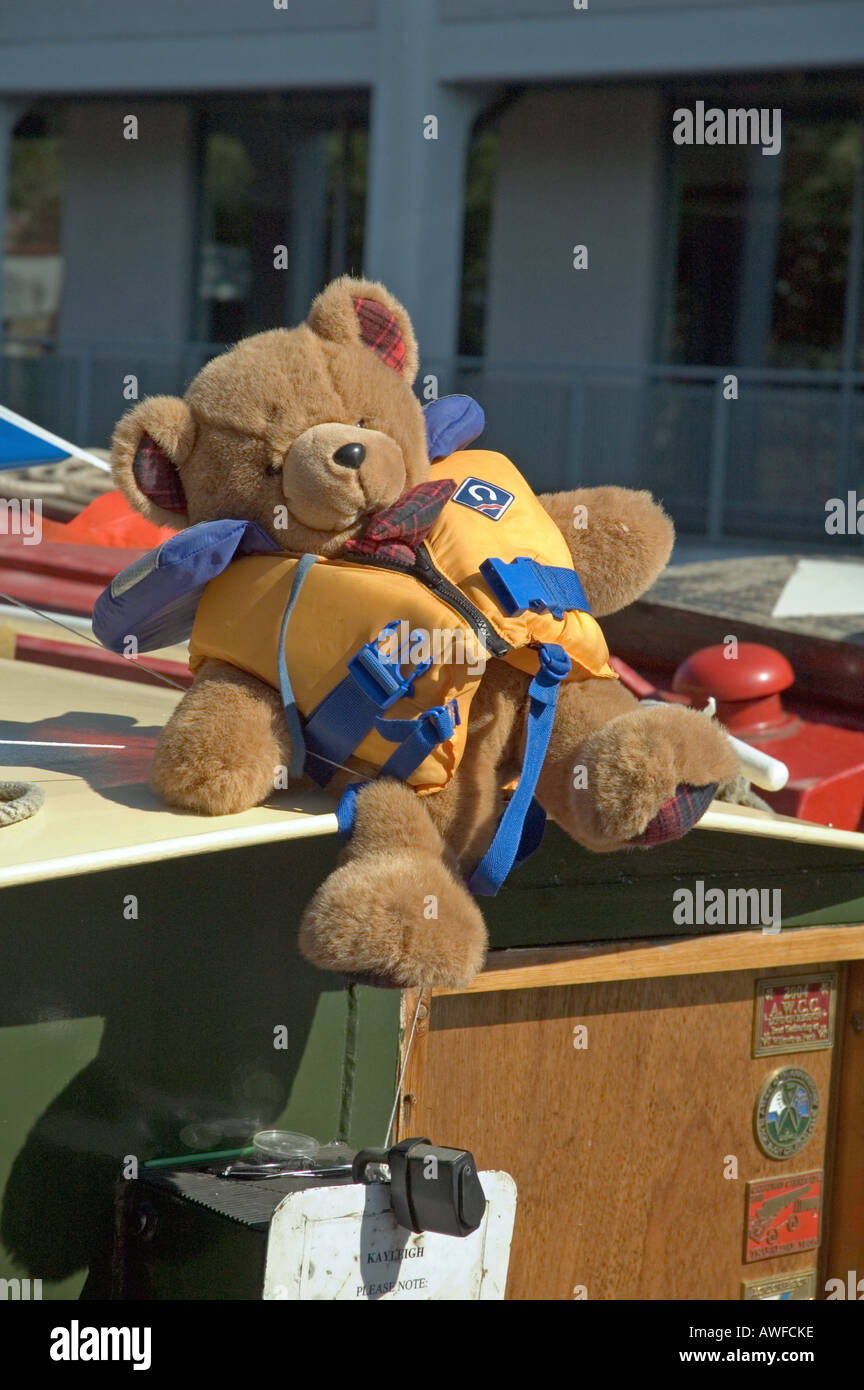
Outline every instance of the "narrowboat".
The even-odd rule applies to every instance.
[[[718,714],[739,738],[790,769],[786,786],[760,790],[750,805],[716,802],[686,838],[648,851],[591,856],[550,825],[541,849],[487,906],[491,946],[485,969],[468,989],[423,994],[375,989],[314,970],[297,953],[298,912],[337,855],[337,817],[324,794],[283,792],[246,814],[205,819],[165,808],[147,783],[154,743],[188,679],[182,647],[130,662],[94,647],[87,617],[97,592],[142,550],[48,540],[34,548],[0,537],[0,779],[31,790],[27,813],[0,823],[0,1191],[0,1278],[39,1281],[43,1299],[465,1298],[643,1300],[815,1299],[864,1263],[864,613],[783,618],[774,611],[800,560],[779,556],[674,565],[643,600],[603,624],[623,677],[643,696],[717,703]],[[486,1184],[504,1182],[493,1277],[460,1283],[457,1235],[400,1234],[401,1278],[369,1274],[317,1293],[298,1264],[295,1283],[276,1283],[262,1253],[279,1203],[305,1187],[288,1173],[215,1191],[225,1166],[244,1165],[262,1131],[308,1136],[334,1153],[339,1218],[349,1215],[344,1156],[419,1136],[473,1158]],[[445,1277],[433,1295],[418,1269],[423,1240],[443,1242]],[[731,638],[746,647],[746,661],[722,661]],[[863,597],[862,566],[845,562]]]

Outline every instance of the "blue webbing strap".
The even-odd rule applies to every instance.
[[[551,735],[560,684],[571,668],[571,661],[565,650],[557,644],[544,644],[539,647],[540,670],[530,683],[528,725],[522,771],[517,787],[503,814],[490,847],[475,868],[468,882],[469,889],[477,895],[494,897],[518,858],[525,857],[537,844],[538,815],[534,809],[534,793]]]
[[[400,620],[394,620],[383,628],[375,641],[364,644],[348,664],[348,673],[312,711],[305,727],[307,774],[323,787],[331,780],[336,766],[343,764],[375,726],[377,718],[400,699],[412,693],[414,681],[431,668],[431,660],[418,663],[404,676],[396,653],[386,653],[386,643],[400,627]]]
[[[532,798],[527,810],[514,865],[518,866],[539,849],[545,832],[546,822],[546,813],[536,798]]]
[[[415,719],[400,720],[376,719],[375,728],[382,737],[391,742],[397,742],[399,746],[382,767],[379,776],[384,777],[390,776],[405,782],[434,748],[451,737],[456,724],[460,722],[458,709],[455,700],[450,702],[450,707],[440,706],[430,708]]]
[[[336,811],[339,840],[344,843],[348,841],[353,831],[356,814],[356,801],[357,795],[362,788],[369,784],[369,778],[348,785],[338,803]]]
[[[343,764],[370,732],[381,707],[367,694],[363,692],[349,674],[316,707],[306,724],[306,772],[320,787],[325,787],[334,775],[338,765]]]
[[[277,651],[277,665],[282,703],[292,742],[292,754],[289,772],[291,778],[302,777],[306,756],[306,749],[302,725],[294,697],[286,662],[285,649],[287,626],[305,580],[317,558],[314,554],[306,553],[299,560],[294,575],[288,601],[281,623]]]
[[[436,706],[412,720],[388,720],[379,716],[374,725],[383,738],[400,744],[396,751],[382,768],[378,776],[392,776],[405,782],[433,749],[452,736],[455,726],[461,722],[455,698],[448,706]],[[345,843],[351,836],[356,815],[356,798],[359,791],[368,784],[369,778],[349,785],[343,793],[336,810],[339,837]],[[526,854],[534,851],[539,840],[526,850]],[[541,822],[540,829],[541,838],[543,826]]]
[[[547,815],[536,799],[532,798],[527,811],[521,834],[518,850],[514,861],[517,866],[538,849],[544,834]],[[345,789],[337,806],[336,812],[339,838],[344,843],[349,840],[353,831],[356,814],[356,799],[359,792],[370,782],[368,778],[351,784]]]

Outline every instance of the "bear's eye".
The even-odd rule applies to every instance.
[[[364,418],[359,418],[355,423],[356,427],[361,428],[366,428],[368,424],[368,420]]]
[[[265,470],[265,475],[269,477],[278,476],[282,470],[282,465],[280,464],[270,463]]]

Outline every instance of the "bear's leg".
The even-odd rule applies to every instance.
[[[151,770],[152,785],[171,805],[212,815],[223,815],[244,811],[260,803],[273,793],[279,767],[290,765],[291,749],[279,695],[254,677],[218,660],[205,661],[159,738]]]
[[[537,794],[546,811],[579,843],[594,851],[612,851],[637,842],[652,843],[677,837],[703,812],[717,786],[736,776],[739,763],[722,727],[699,712],[676,705],[644,708],[617,682],[593,678],[583,683],[572,682],[561,686],[554,727]]]
[[[421,797],[399,781],[384,779],[366,784],[357,794],[354,828],[338,866],[321,885],[306,910],[300,928],[300,950],[311,963],[389,987],[464,987],[482,968],[488,941],[482,915],[453,867],[444,861],[449,855]]]

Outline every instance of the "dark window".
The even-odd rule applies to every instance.
[[[852,367],[848,335],[857,336],[846,317],[856,311],[850,289],[860,271],[861,228],[853,226],[857,179],[861,177],[862,119],[826,111],[798,110],[774,87],[762,93],[702,95],[707,105],[780,107],[782,111],[782,148],[776,156],[765,156],[757,146],[675,146],[673,157],[671,209],[674,261],[661,328],[661,357],[671,363],[830,370]],[[684,97],[673,104],[693,105]]]
[[[697,147],[681,146],[677,154],[675,174],[678,192],[677,257],[673,284],[671,322],[667,330],[666,354],[672,361],[703,365],[725,364],[736,360],[737,291],[740,280],[747,213],[747,151],[738,147],[712,147],[710,151]]]
[[[11,144],[5,253],[3,264],[3,328],[7,336],[38,337],[52,335],[56,330],[62,280],[62,257],[60,239],[61,211],[61,139],[54,113],[33,110],[17,124]]]
[[[793,120],[784,134],[784,174],[777,229],[772,325],[766,353],[767,365],[781,367],[841,368],[849,269],[850,241],[856,174],[861,158],[861,123],[848,120]]]
[[[365,99],[325,100],[320,96],[300,98],[295,96],[214,102],[202,112],[200,230],[194,331],[199,340],[230,343],[248,334],[294,323],[304,315],[311,299],[328,279],[349,270],[359,273],[362,268],[367,146]],[[277,266],[277,247],[286,247]]]
[[[497,168],[499,141],[498,130],[484,128],[475,135],[469,151],[466,180],[462,288],[459,353],[468,356],[481,356],[483,352],[488,268],[492,205]]]

